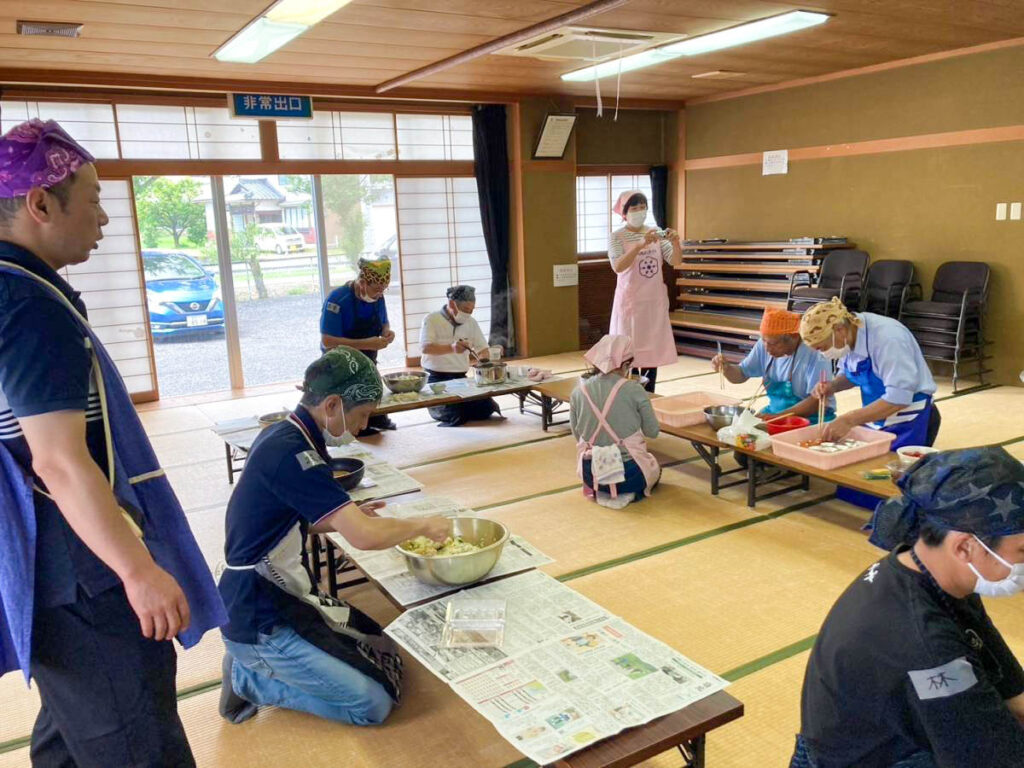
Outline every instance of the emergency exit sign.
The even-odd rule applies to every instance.
[[[307,120],[313,118],[313,111],[312,100],[310,96],[297,96],[251,93],[229,93],[228,97],[229,107],[232,117],[281,120],[282,119],[292,119]]]

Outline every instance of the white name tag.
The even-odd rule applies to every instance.
[[[950,662],[937,668],[922,670],[912,670],[908,672],[920,700],[927,700],[952,696],[964,692],[972,687],[978,682],[972,665],[965,657],[960,657]]]
[[[326,463],[316,451],[312,450],[308,450],[300,453],[295,456],[303,471],[310,469],[316,466],[323,465]]]
[[[326,309],[330,312],[336,314],[340,312],[340,305],[332,302],[326,302]]]

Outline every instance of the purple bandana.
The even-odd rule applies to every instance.
[[[55,120],[45,121],[34,118],[13,128],[0,138],[0,198],[12,198],[25,196],[34,186],[48,189],[66,180],[83,165],[94,162],[94,157],[71,137]]]

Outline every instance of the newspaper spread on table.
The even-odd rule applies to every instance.
[[[648,723],[727,687],[727,682],[542,572],[533,571],[442,598],[408,611],[385,629],[403,648],[445,682],[498,729],[499,733],[528,757],[543,766],[628,728]],[[462,595],[478,598],[507,598],[508,604],[504,646],[500,648],[442,648],[441,637],[448,600]]]
[[[451,380],[445,382],[447,386],[446,395],[464,398],[487,396],[496,396],[508,391],[519,389],[535,384],[527,379],[510,377],[504,382],[499,384],[477,385],[473,380],[466,378]]]
[[[386,462],[367,464],[365,468],[364,481],[349,493],[350,498],[357,503],[390,498],[396,496],[421,490],[423,486],[412,477]]]
[[[404,557],[392,547],[384,550],[361,550],[350,544],[341,534],[333,533],[327,536],[369,577],[392,596],[400,605],[405,606],[457,591],[459,587],[426,585],[421,582],[408,572]],[[546,565],[554,561],[520,536],[512,535],[506,543],[498,562],[486,578],[493,579]],[[476,515],[475,511],[449,499],[438,497],[426,497],[406,504],[388,506],[378,511],[379,515],[406,519],[434,515],[467,517]]]

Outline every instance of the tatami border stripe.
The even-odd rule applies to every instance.
[[[514,443],[476,450],[409,465],[401,465],[396,467],[402,471],[420,468],[450,461],[492,453],[561,438],[570,437],[571,433],[567,432],[559,434],[547,434],[543,436]]]
[[[987,384],[980,384],[960,391],[949,395],[934,399],[933,402],[937,403],[965,396],[979,392],[986,391],[1000,387],[1002,385],[998,385],[989,383]]]
[[[805,509],[835,498],[835,492],[812,499],[806,500],[766,514],[756,516],[698,533],[690,536],[596,564],[561,575],[557,579],[562,582],[569,581],[670,551],[726,533],[779,518],[785,515]]]
[[[730,682],[734,682],[759,671],[797,655],[812,648],[818,635],[814,634],[797,642],[777,650],[719,675]]]

